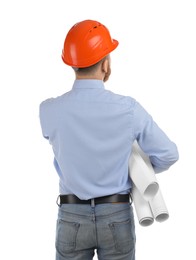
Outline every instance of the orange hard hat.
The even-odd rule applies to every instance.
[[[68,32],[64,42],[64,47],[62,53],[62,58],[65,64],[69,65],[73,67],[80,68],[88,67],[96,63],[102,59],[115,49],[118,45],[118,41],[111,38],[109,31],[104,25],[96,21],[92,20],[84,20],[74,25]]]

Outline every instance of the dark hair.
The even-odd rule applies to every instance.
[[[80,68],[78,68],[72,67],[76,73],[80,74],[81,75],[90,74],[95,72],[101,62],[103,62],[107,57],[107,56],[103,58],[103,59],[96,63],[88,67]]]

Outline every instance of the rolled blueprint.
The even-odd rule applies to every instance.
[[[149,202],[153,215],[153,216],[157,222],[162,222],[168,219],[169,217],[168,209],[167,208],[161,192],[160,187],[159,190],[155,196]]]
[[[132,197],[136,213],[138,218],[139,224],[143,226],[147,226],[151,225],[154,221],[154,219],[159,222],[163,222],[169,218],[169,214],[164,200],[159,186],[157,182],[155,177],[155,173],[151,164],[149,157],[145,154],[143,152],[136,143],[134,143],[133,152],[129,162],[129,173],[131,178],[133,182],[132,193]],[[151,185],[156,183],[157,185],[153,186]],[[147,188],[147,197],[145,192]],[[154,179],[153,177],[154,174]]]
[[[159,188],[159,185],[156,179],[154,171],[150,161],[146,155],[146,158],[144,152],[143,154],[137,143],[134,143],[133,146],[132,150],[132,154],[129,160],[129,173],[132,180],[135,185],[140,192],[144,199],[148,201],[154,197],[157,192]]]
[[[135,209],[139,223],[141,226],[145,226],[145,227],[150,225],[154,222],[154,218],[149,204],[142,196],[136,186],[133,183],[132,192],[132,197]]]

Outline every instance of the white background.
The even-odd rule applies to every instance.
[[[58,191],[58,178],[52,163],[53,157],[51,148],[42,136],[39,121],[39,105],[42,100],[60,95],[71,88],[74,78],[72,70],[61,62],[61,52],[65,36],[69,28],[76,22],[86,19],[94,19],[100,21],[108,27],[113,38],[119,39],[120,45],[112,54],[112,75],[110,81],[106,84],[106,88],[120,94],[133,96],[148,110],[160,126],[177,145],[179,149],[180,159],[170,170],[157,176],[166,203],[170,214],[170,219],[161,224],[156,222],[151,227],[140,227],[135,217],[137,235],[136,254],[137,260],[149,259],[153,260],[196,259],[195,246],[196,219],[195,206],[195,138],[196,134],[195,117],[196,55],[196,8],[194,0],[137,0],[132,1],[124,0],[120,1],[104,0],[95,1],[89,0],[62,0],[54,1],[38,0],[30,1],[26,0],[10,1],[0,1],[0,130],[1,137],[0,190],[0,236],[1,242],[0,259],[43,260],[53,260],[55,254],[54,245],[57,210],[55,202]]]

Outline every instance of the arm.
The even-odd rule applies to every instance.
[[[138,103],[136,102],[135,106],[134,115],[134,128],[135,138],[141,148],[149,157],[155,171],[157,173],[168,170],[170,166],[174,164],[179,158],[179,156],[176,144],[169,139],[169,138],[157,124],[144,108]]]

